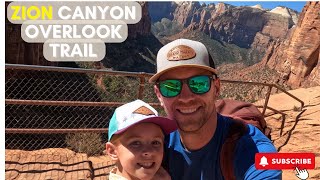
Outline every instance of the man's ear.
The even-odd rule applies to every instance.
[[[157,85],[154,85],[154,91],[162,107],[163,107],[164,103],[163,104],[163,99],[161,98],[163,98]]]
[[[215,94],[216,92],[215,96],[216,94],[216,98],[218,98],[220,94],[220,78],[216,78],[218,79],[214,80]]]
[[[107,142],[106,145],[106,151],[109,156],[112,160],[117,161],[118,159],[118,153],[115,145],[110,142]]]

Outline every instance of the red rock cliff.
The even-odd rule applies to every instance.
[[[276,42],[271,46],[270,46],[266,55],[263,60],[268,66],[275,69],[283,74],[283,79],[287,80],[287,84],[295,88],[301,86],[311,86],[320,85],[320,50],[320,2],[308,2],[304,8],[301,14],[298,22],[295,28],[290,35],[288,40],[281,43]]]

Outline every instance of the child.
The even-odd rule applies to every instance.
[[[112,169],[109,176],[109,180],[116,179],[147,179],[156,179],[161,176],[158,174],[166,174],[167,178],[171,179],[167,173],[163,173],[163,169],[158,171],[162,164],[164,145],[164,135],[168,134],[177,128],[175,121],[163,117],[159,117],[157,111],[148,104],[140,100],[137,100],[121,106],[116,109],[109,123],[108,136],[108,141],[106,145],[106,150],[111,159],[116,161],[116,168]],[[162,180],[165,177],[161,177]]]

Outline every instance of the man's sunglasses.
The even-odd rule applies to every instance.
[[[185,79],[170,79],[157,82],[155,83],[158,85],[160,92],[162,96],[170,98],[170,97],[174,97],[180,94],[182,89],[183,83],[187,83],[188,86],[191,91],[196,94],[202,94],[206,93],[210,90],[211,86],[211,81],[217,78],[218,77],[214,74],[215,75],[205,75],[195,76]]]

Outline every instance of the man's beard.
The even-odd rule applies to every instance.
[[[195,133],[199,132],[202,127],[206,124],[208,120],[205,116],[195,119],[176,119],[177,124],[180,131],[187,133]]]

